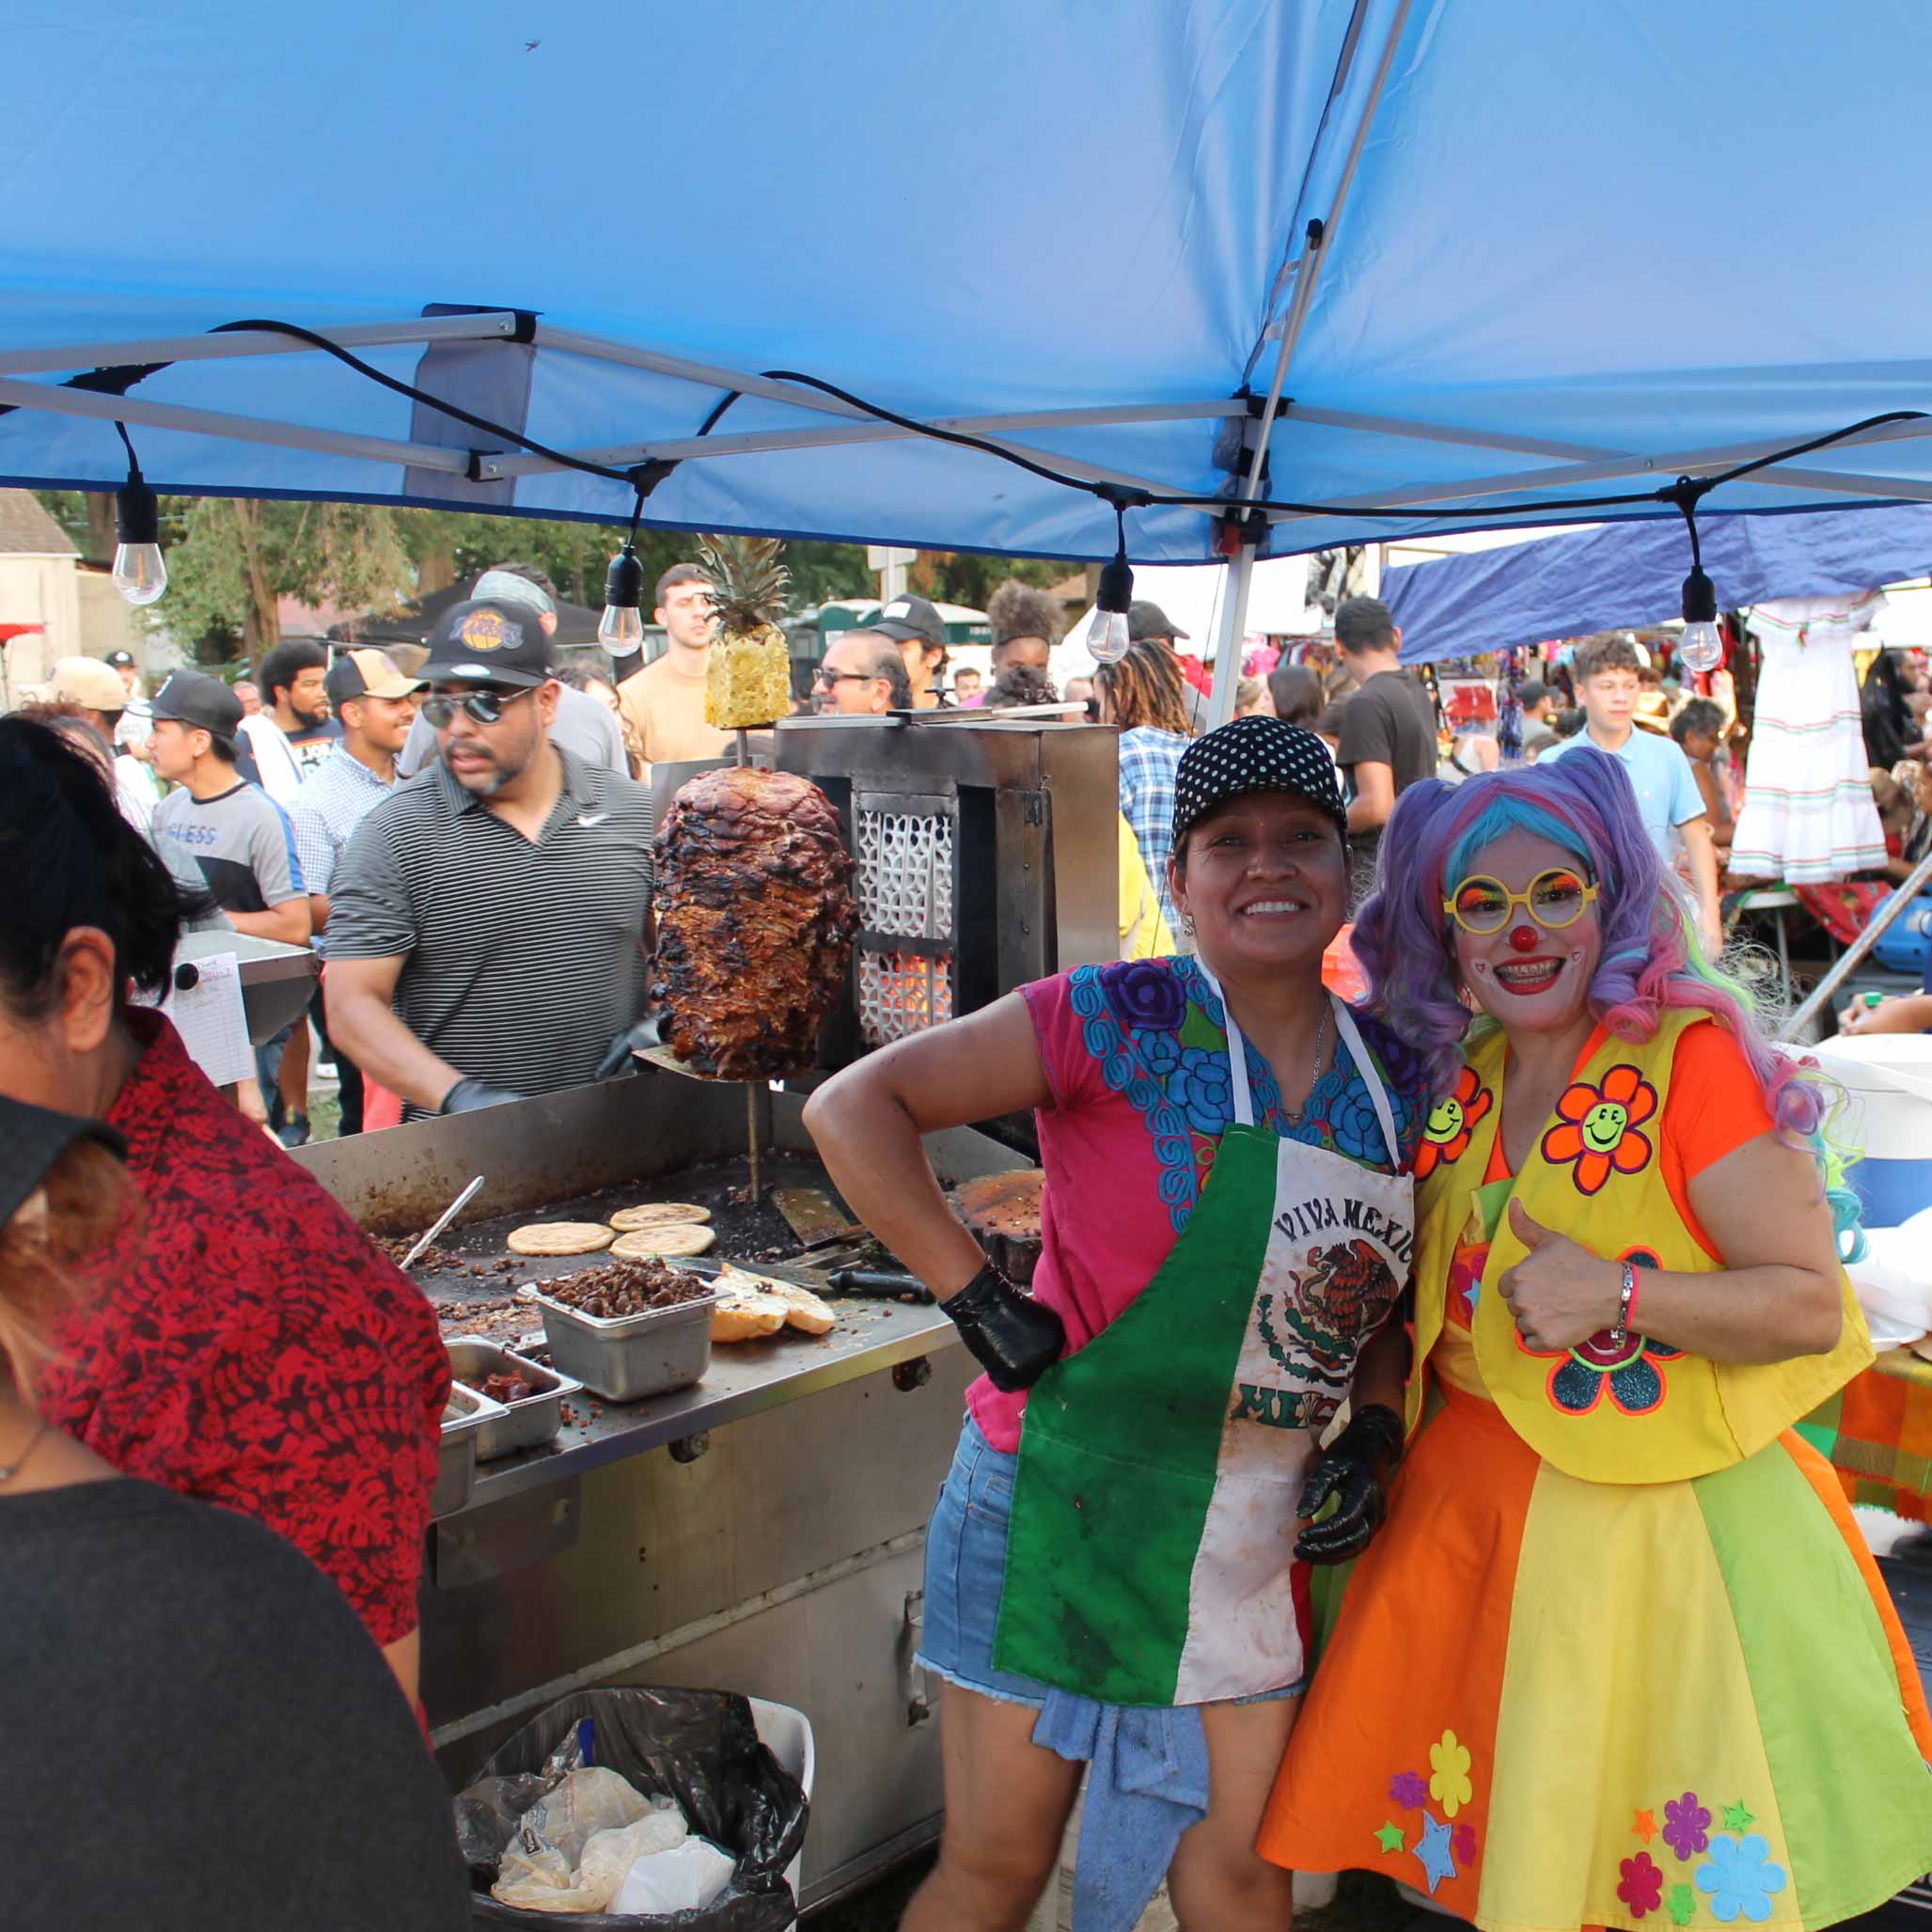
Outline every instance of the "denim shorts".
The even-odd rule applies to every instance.
[[[1040,1709],[1056,1693],[1052,1686],[997,1667],[993,1656],[1006,1563],[1008,1531],[1018,1457],[997,1451],[968,1415],[928,1529],[924,1570],[923,1634],[916,1662],[948,1682],[990,1698]],[[1300,1694],[1306,1689],[1306,1676],[1291,1686],[1234,1702],[1262,1703]]]

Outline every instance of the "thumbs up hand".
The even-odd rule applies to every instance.
[[[1535,1221],[1517,1198],[1512,1198],[1508,1208],[1511,1229],[1530,1252],[1501,1276],[1499,1288],[1527,1347],[1545,1352],[1570,1348],[1614,1326],[1621,1299],[1621,1264],[1598,1257],[1570,1238]]]

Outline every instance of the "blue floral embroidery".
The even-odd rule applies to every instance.
[[[1711,1912],[1720,1923],[1733,1924],[1741,1916],[1756,1924],[1770,1918],[1772,1897],[1784,1890],[1787,1877],[1783,1867],[1769,1861],[1769,1847],[1764,1835],[1752,1833],[1740,1840],[1720,1833],[1709,1844],[1709,1861],[1698,1867],[1694,1876],[1698,1889],[1711,1894]]]
[[[1177,1233],[1186,1225],[1213,1149],[1198,1146],[1193,1136],[1219,1137],[1233,1122],[1233,1098],[1223,1008],[1196,961],[1179,958],[1080,967],[1069,974],[1069,1002],[1081,1023],[1083,1045],[1108,1089],[1126,1099],[1145,1122],[1160,1170],[1158,1191]],[[1332,1148],[1352,1158],[1385,1166],[1389,1161],[1372,1103],[1347,1048],[1338,1043],[1335,1063],[1315,1089],[1299,1124],[1283,1123],[1280,1090],[1271,1068],[1250,1044],[1247,1054],[1256,1123],[1305,1144]],[[1398,1087],[1395,1064],[1406,1058],[1398,1044],[1377,1028],[1371,1036],[1397,1127],[1401,1160],[1412,1158],[1425,1103],[1419,1073]],[[1190,1007],[1224,1044],[1183,1045]]]

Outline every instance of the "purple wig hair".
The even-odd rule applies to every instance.
[[[1744,1052],[1782,1137],[1814,1154],[1830,1185],[1838,1163],[1823,1139],[1830,1091],[1820,1078],[1773,1051],[1747,989],[1704,958],[1686,912],[1638,815],[1634,793],[1621,762],[1591,746],[1581,746],[1556,762],[1473,777],[1458,786],[1429,779],[1401,794],[1381,841],[1378,889],[1359,914],[1353,946],[1370,980],[1369,1008],[1426,1060],[1436,1092],[1447,1092],[1460,1068],[1470,1015],[1459,997],[1453,928],[1441,903],[1482,848],[1514,828],[1550,839],[1582,864],[1596,884],[1602,951],[1588,997],[1590,1011],[1614,1036],[1639,1044],[1651,1038],[1668,1010],[1703,1010],[1733,1035]]]

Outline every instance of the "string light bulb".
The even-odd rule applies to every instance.
[[[598,641],[612,656],[628,656],[640,651],[643,640],[641,607],[643,568],[629,542],[612,559],[606,574],[605,604],[598,628]]]
[[[1128,613],[1133,598],[1133,573],[1126,556],[1123,511],[1118,503],[1116,509],[1120,533],[1117,554],[1102,570],[1095,608],[1085,637],[1086,650],[1097,664],[1116,664],[1126,654],[1130,642]]]
[[[130,469],[127,482],[117,495],[117,548],[110,577],[115,589],[127,603],[137,607],[151,605],[166,591],[168,577],[159,542],[159,512],[157,494],[146,483],[124,428],[118,425],[129,452]]]
[[[1692,568],[1682,588],[1681,612],[1685,627],[1676,644],[1676,654],[1684,669],[1695,674],[1716,670],[1724,660],[1724,642],[1718,624],[1718,602],[1714,585],[1702,567],[1701,548],[1695,512],[1697,504],[1710,486],[1681,476],[1671,491],[1662,494],[1679,509],[1686,520],[1692,554]]]

